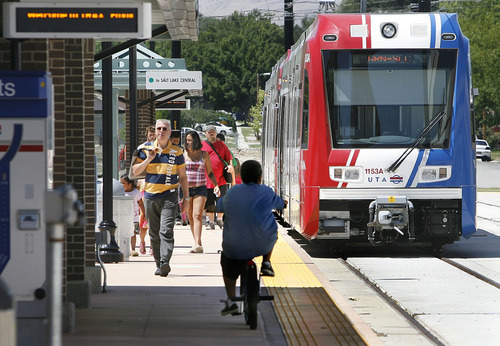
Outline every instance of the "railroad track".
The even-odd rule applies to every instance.
[[[339,257],[338,261],[362,281],[392,308],[396,311],[411,325],[417,330],[431,343],[437,345],[445,345],[449,344],[449,340],[443,339],[439,332],[435,332],[435,328],[426,324],[426,319],[420,317],[436,312],[423,311],[407,306],[405,299],[405,295],[391,287],[391,285],[385,286],[386,282],[399,280],[401,282],[407,279],[409,287],[414,282],[425,280],[425,275],[419,276],[414,272],[406,277],[402,275],[398,270],[392,271],[386,268],[376,271],[373,266],[366,265],[367,262],[380,260],[384,259],[373,258],[353,259],[354,264],[347,259],[340,259]],[[456,278],[458,274],[450,275],[453,270],[447,266],[455,268],[473,278],[472,280],[479,280],[497,289],[500,289],[500,283],[459,262],[449,258],[414,257],[402,259],[394,258],[390,259],[393,266],[404,266],[410,260],[418,267],[418,261],[426,261],[437,260],[448,265],[445,267],[438,265],[432,265],[440,268],[443,278],[450,277]],[[462,282],[455,282],[452,280],[449,282],[443,281],[443,290],[450,287],[459,286]],[[469,283],[469,288],[477,284],[470,284],[471,280],[464,280]],[[461,287],[461,289],[471,291],[473,290],[467,288]],[[436,299],[432,295],[429,300]]]
[[[416,320],[414,316],[405,309],[396,301],[371,280],[360,272],[360,270],[349,263],[347,260],[339,258],[338,260],[368,286],[383,300],[391,307],[399,313],[406,321],[423,335],[430,342],[436,345],[444,346],[446,344],[443,343],[429,331],[426,327]]]
[[[483,206],[494,210],[492,213],[491,211],[485,216],[483,216],[478,213],[477,218],[482,220],[486,220],[492,222],[496,224],[500,224],[500,216],[499,218],[500,212],[500,206],[495,204],[485,202],[477,201],[477,206],[479,210],[479,206]],[[489,216],[494,214],[494,217]]]

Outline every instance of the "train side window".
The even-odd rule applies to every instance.
[[[309,109],[309,87],[308,74],[307,70],[304,70],[303,96],[302,105],[302,117],[301,140],[301,149],[308,149],[308,143]]]

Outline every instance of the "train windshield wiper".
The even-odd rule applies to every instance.
[[[443,110],[437,114],[432,120],[419,134],[407,149],[403,153],[387,170],[389,172],[395,172],[398,168],[409,155],[413,150],[425,137],[434,127],[447,113]]]

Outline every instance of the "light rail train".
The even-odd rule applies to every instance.
[[[266,85],[263,113],[262,154],[264,183],[270,186],[289,203],[282,216],[285,222],[307,239],[326,239],[336,247],[354,244],[405,244],[428,247],[438,250],[445,244],[470,236],[476,231],[476,171],[474,118],[472,113],[472,89],[469,42],[460,29],[456,14],[437,13],[413,14],[343,14],[320,15],[289,51],[276,64]]]

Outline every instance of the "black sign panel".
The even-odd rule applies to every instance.
[[[94,33],[103,32],[109,33],[120,32],[136,32],[138,28],[138,12],[137,8],[97,8],[93,9],[85,8],[16,8],[16,31],[20,33],[25,32],[90,32]]]
[[[85,3],[81,4],[67,3],[54,3],[50,4],[32,3],[4,3],[4,37],[9,38],[151,38],[151,3],[124,3],[115,5],[107,3]]]
[[[186,110],[188,109],[187,105],[187,101],[160,101],[156,102],[155,108],[159,110]]]

